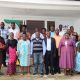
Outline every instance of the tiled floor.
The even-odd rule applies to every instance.
[[[24,76],[20,75],[20,73],[15,74],[17,75],[11,76],[7,76],[6,73],[6,68],[2,68],[2,73],[3,71],[4,75],[0,76],[0,80],[80,80],[80,75],[79,74],[75,74],[72,76],[64,76],[64,74],[63,73],[59,74],[56,74],[52,76],[53,75],[50,75],[46,77],[43,76],[42,78],[40,75],[35,76],[31,75],[29,75],[25,74]]]

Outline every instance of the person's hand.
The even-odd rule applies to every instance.
[[[58,55],[60,58],[60,53]]]
[[[31,53],[30,55],[31,59],[33,56]]]
[[[19,52],[17,51],[16,50],[16,55],[19,56]]]

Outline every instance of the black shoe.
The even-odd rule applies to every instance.
[[[49,73],[45,73],[45,75],[49,75]]]
[[[54,72],[54,74],[57,74],[57,72]]]
[[[3,64],[4,67],[6,67],[8,66]]]
[[[54,71],[52,71],[54,70],[50,71],[51,75],[54,75]]]
[[[41,77],[43,77],[43,75],[45,74],[41,73]]]
[[[33,73],[33,75],[36,75],[38,73]]]
[[[61,74],[61,71],[58,71],[59,74]]]
[[[54,73],[51,73],[51,75],[54,75]]]

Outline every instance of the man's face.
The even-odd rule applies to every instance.
[[[36,38],[40,38],[40,33],[38,32],[36,32]]]
[[[50,37],[50,32],[47,32],[47,37]]]
[[[73,33],[74,29],[72,26],[70,29]]]
[[[4,23],[2,21],[0,25],[1,27],[2,29],[4,27]]]
[[[51,31],[54,31],[54,27],[52,25],[50,28]]]
[[[59,33],[59,29],[56,29],[55,32],[58,36]]]
[[[12,29],[15,29],[15,24],[11,24]]]
[[[62,30],[62,25],[61,26],[60,24],[59,29]]]

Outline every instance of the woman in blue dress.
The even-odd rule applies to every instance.
[[[76,44],[77,51],[76,58],[75,71],[78,71],[76,72],[80,73],[80,36],[79,34],[78,41]]]
[[[30,63],[30,42],[27,38],[25,33],[23,33],[22,36],[22,40],[19,40],[18,43],[17,47],[18,57],[20,62],[21,70],[22,74],[24,74],[25,70],[26,69],[29,74],[30,72],[30,67],[29,69]]]

